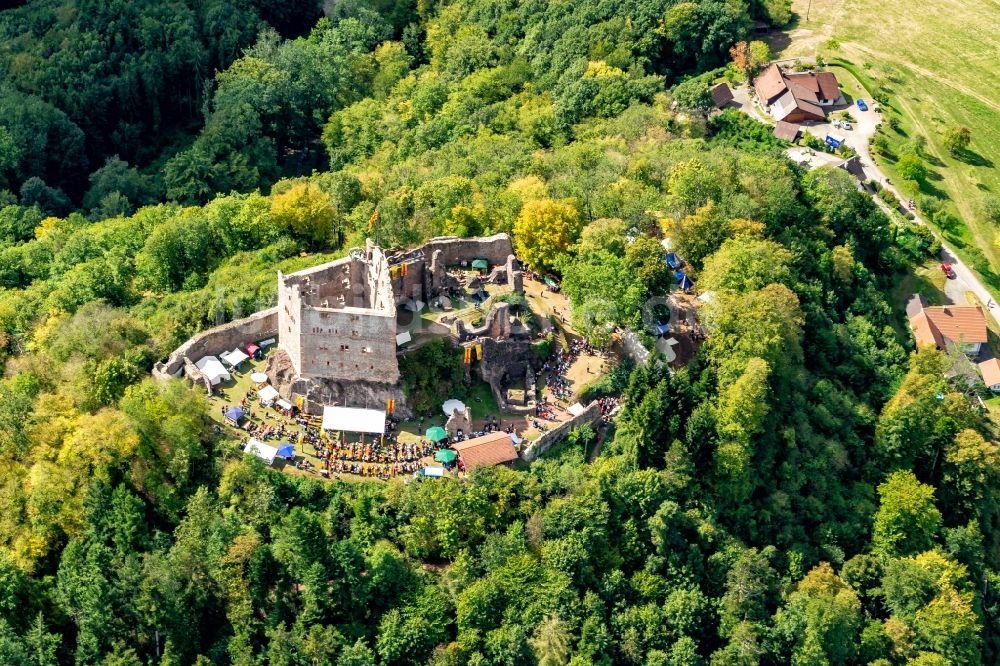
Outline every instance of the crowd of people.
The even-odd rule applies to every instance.
[[[604,353],[594,349],[587,341],[581,338],[571,340],[569,344],[569,350],[558,354],[552,359],[545,362],[541,370],[546,373],[546,386],[551,394],[562,400],[569,400],[572,396],[572,388],[567,376],[569,369],[581,354],[595,355]]]
[[[617,413],[617,410],[623,401],[623,396],[606,396],[597,399],[602,418],[602,420],[606,423],[610,422],[611,418]]]

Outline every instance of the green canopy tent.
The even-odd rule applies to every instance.
[[[434,442],[439,442],[447,439],[448,435],[445,429],[439,426],[435,426],[428,429],[426,433],[427,438]]]
[[[475,259],[472,263],[472,268],[480,270],[484,270],[488,269],[488,262],[484,259]]]
[[[434,459],[439,462],[447,464],[454,462],[458,455],[455,451],[448,449],[442,449],[435,454]]]

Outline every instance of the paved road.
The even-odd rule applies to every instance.
[[[941,260],[951,264],[956,276],[954,279],[947,280],[945,287],[945,294],[952,303],[961,304],[968,304],[967,292],[972,292],[987,308],[995,321],[1000,321],[1000,308],[994,300],[988,290],[978,277],[956,254],[944,241],[942,237],[927,223],[917,211],[913,211],[914,221],[928,227],[941,242]],[[870,154],[867,138],[854,147],[857,152],[866,172],[894,194],[902,206],[906,200],[892,183],[887,183],[886,175],[880,170]],[[869,114],[875,113],[869,110]]]
[[[846,144],[856,151],[868,177],[879,182],[895,195],[901,206],[907,201],[887,179],[872,157],[869,148],[869,140],[875,133],[881,121],[881,115],[872,109],[873,100],[869,100],[869,111],[863,112],[854,105],[833,109],[832,114],[838,109],[847,110],[853,118],[851,130],[834,128],[831,123],[814,123],[801,126],[804,130],[823,140],[830,131],[846,137]],[[995,321],[1000,322],[1000,308],[979,278],[947,245],[942,237],[914,210],[914,221],[928,227],[941,242],[941,259],[951,264],[957,277],[946,281],[945,296],[954,304],[968,304],[967,293],[971,292],[984,304]],[[734,88],[734,97],[743,112],[769,125],[773,120],[764,116],[761,111],[752,101],[752,92],[746,84]],[[802,148],[793,148],[788,151],[790,158],[800,163],[808,162],[811,169],[826,163],[837,163],[839,159],[820,153],[809,156]],[[873,197],[884,209],[889,210],[878,197]]]
[[[879,182],[895,195],[901,206],[907,201],[891,183],[887,183],[887,178],[872,158],[869,148],[869,140],[875,133],[881,120],[880,115],[870,108],[867,112],[861,112],[855,105],[848,108],[854,120],[852,130],[837,129],[826,123],[804,126],[805,130],[818,137],[825,138],[827,131],[832,131],[845,137],[847,145],[856,151],[868,177]],[[968,304],[967,292],[972,292],[987,307],[994,320],[1000,321],[1000,308],[978,277],[946,244],[943,238],[914,210],[914,221],[928,227],[941,242],[941,260],[952,264],[956,277],[945,282],[945,295],[952,304]],[[885,210],[889,210],[879,198],[874,198]],[[793,149],[788,151],[794,160],[796,156]]]

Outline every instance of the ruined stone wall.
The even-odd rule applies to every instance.
[[[299,343],[301,356],[297,365],[298,375],[307,378],[326,377],[349,381],[363,380],[394,383],[399,377],[396,355],[396,329],[395,312],[388,313],[356,308],[327,309],[305,307],[302,311],[301,336]]]
[[[424,259],[411,259],[394,266],[390,273],[390,277],[394,296],[395,304],[401,304],[411,299],[427,302],[425,287],[425,271],[426,263]],[[403,274],[402,265],[406,265],[406,275]]]
[[[299,330],[302,306],[300,294],[300,285],[296,282],[286,282],[285,277],[279,270],[278,275],[278,326],[280,338],[280,345],[287,353],[296,370],[300,367],[301,352],[299,342]]]
[[[483,338],[477,341],[482,345],[483,355],[478,368],[482,379],[489,384],[495,399],[502,410],[519,413],[533,413],[536,405],[536,392],[534,366],[536,359],[530,341],[504,340],[500,341],[489,338]],[[506,398],[506,389],[511,386],[524,387],[526,391],[526,401],[523,406],[508,404]]]
[[[470,261],[476,258],[485,258],[491,265],[502,265],[506,264],[508,256],[514,253],[510,237],[506,234],[498,234],[490,237],[469,238],[441,237],[432,239],[422,247],[425,257],[430,258],[436,250],[441,250],[445,265],[452,265],[459,264],[463,261]]]
[[[278,285],[279,293],[286,290],[290,291],[298,287],[303,304],[326,307],[359,306],[365,303],[363,285],[354,279],[356,275],[360,275],[364,272],[358,268],[359,263],[363,269],[364,264],[353,257],[347,257],[323,264],[288,275],[278,274]]]
[[[164,378],[180,376],[184,367],[184,359],[189,358],[193,364],[206,355],[216,355],[250,343],[278,335],[278,308],[270,308],[247,317],[205,331],[194,336],[172,352],[165,362],[159,362],[154,366],[153,375],[159,378]]]
[[[367,306],[381,312],[395,314],[395,300],[392,283],[390,278],[388,261],[380,248],[372,245],[368,252],[369,261],[367,269],[368,299]]]
[[[522,460],[530,463],[554,445],[567,437],[570,432],[575,428],[588,423],[596,430],[601,419],[599,403],[593,402],[579,415],[542,434],[538,439],[522,448],[519,454]]]

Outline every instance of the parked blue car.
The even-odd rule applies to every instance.
[[[857,107],[862,111],[867,111],[868,107],[864,100],[859,98],[858,100],[857,98]]]

